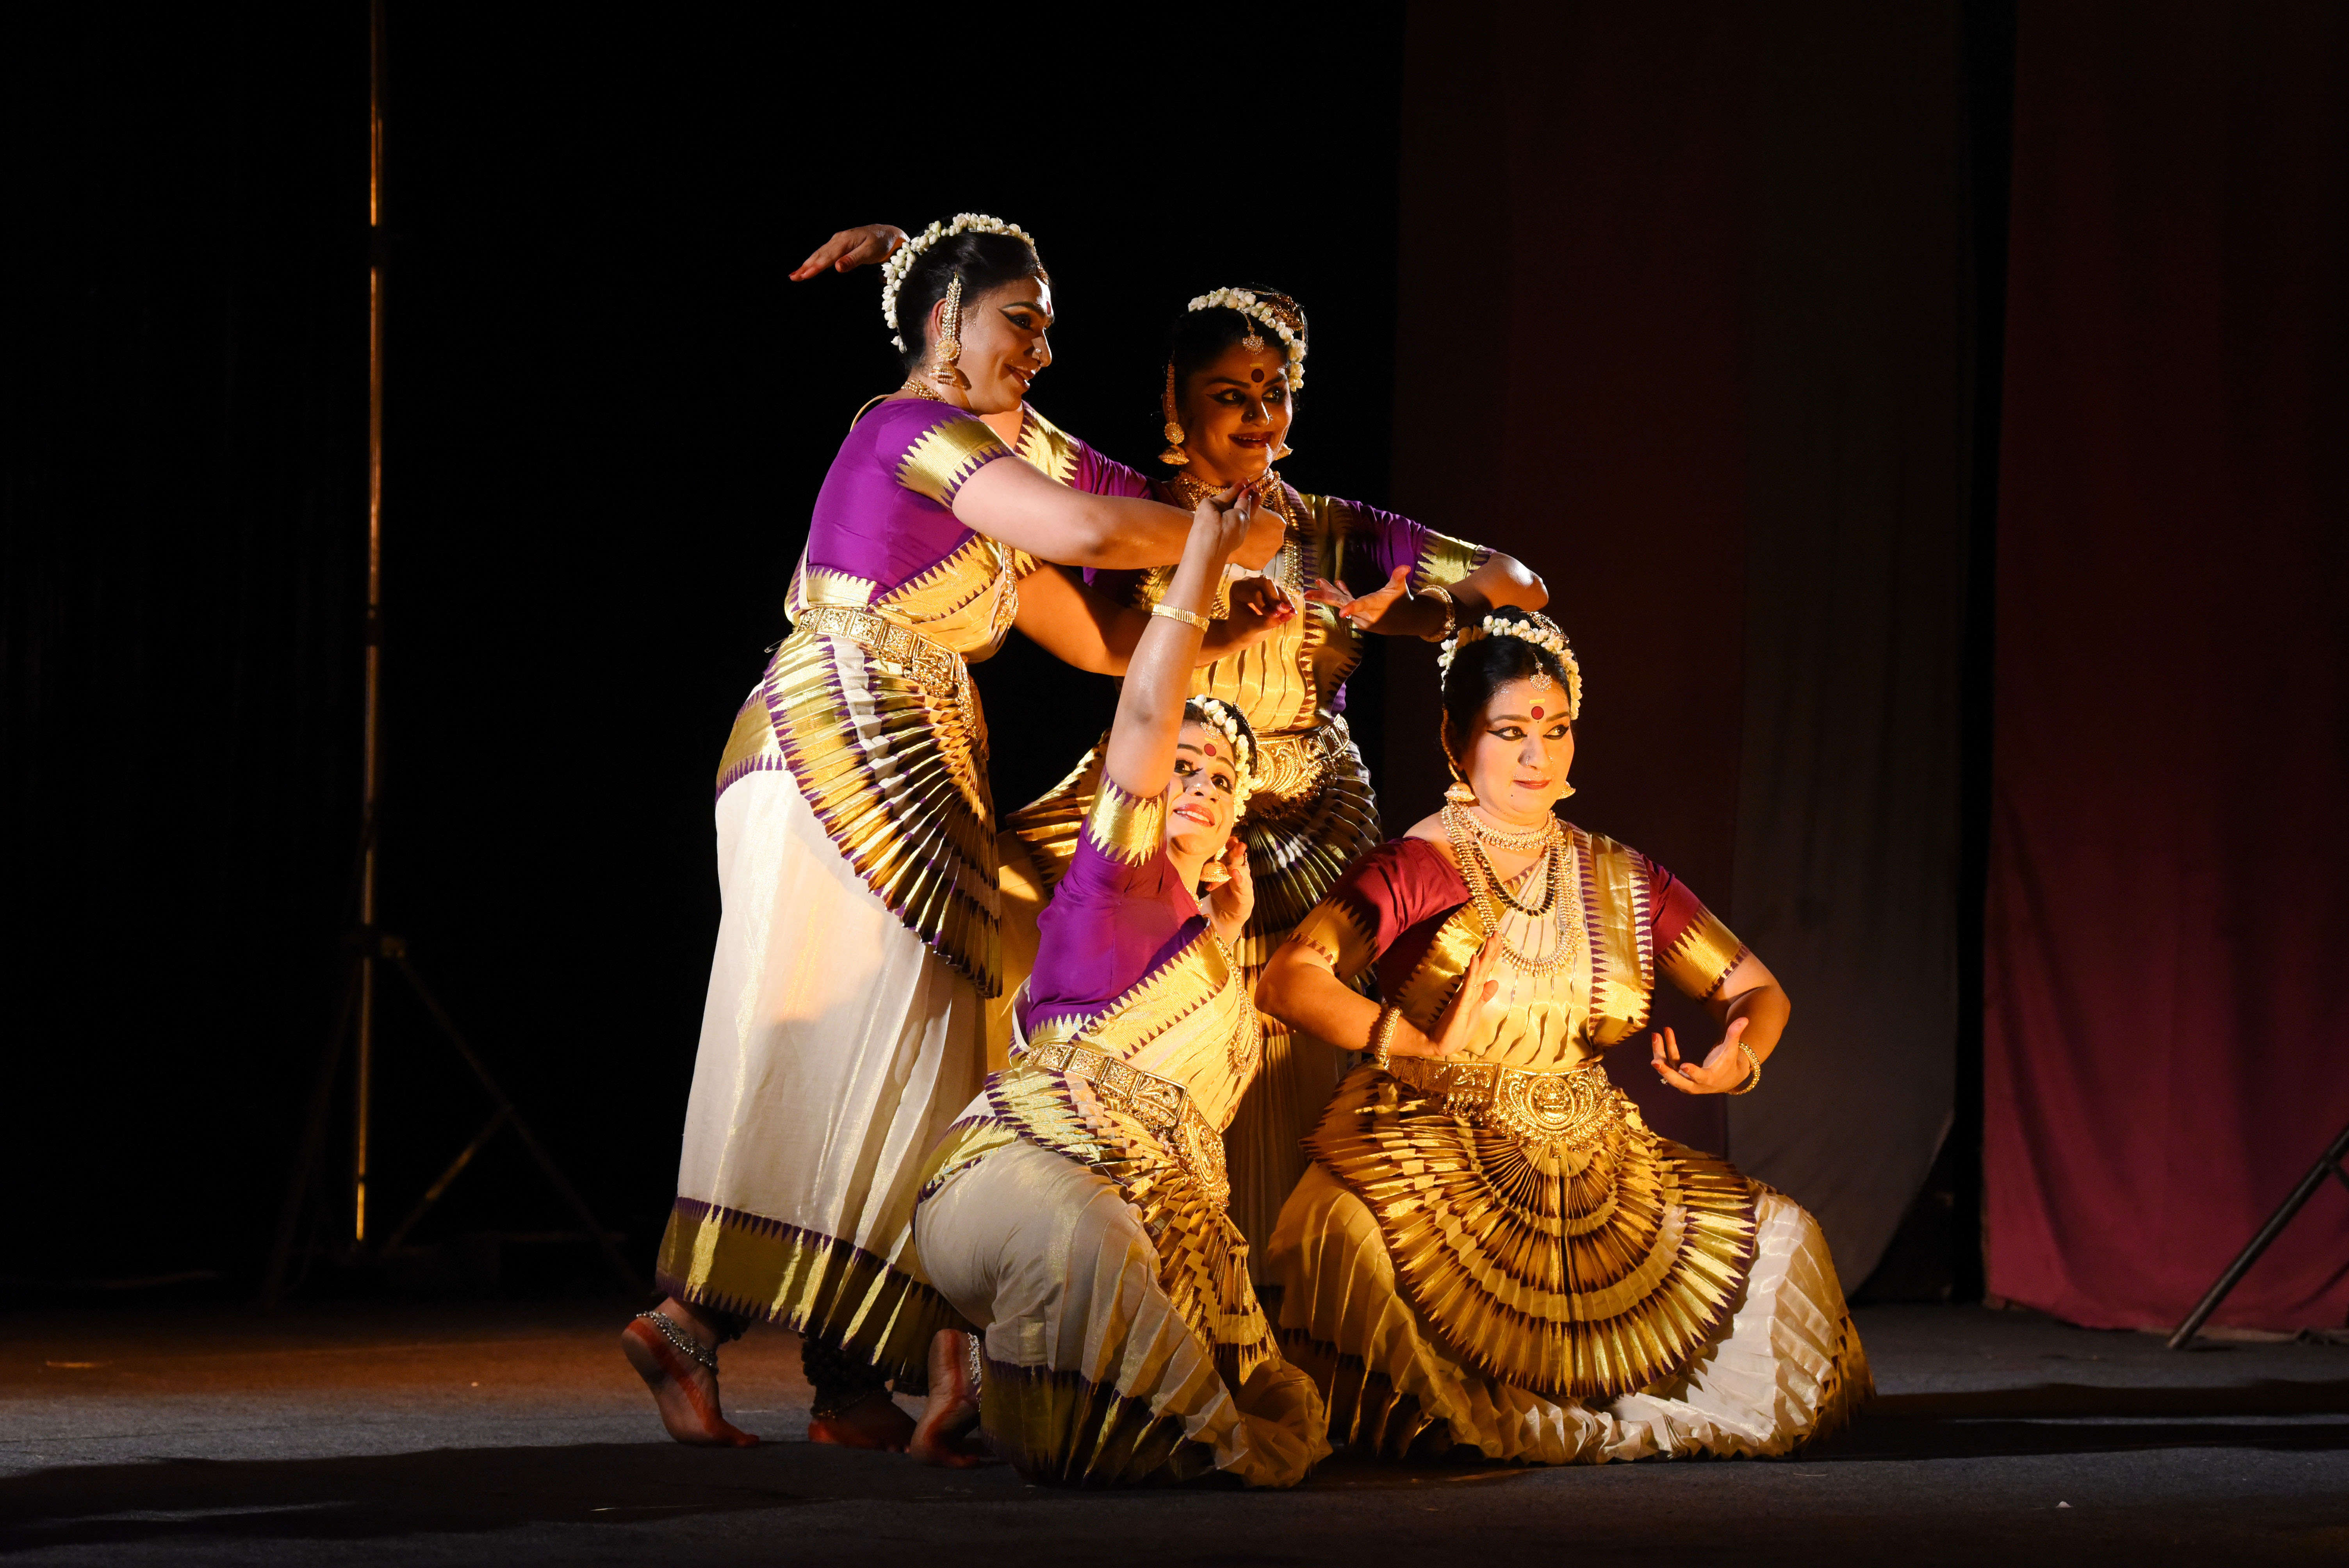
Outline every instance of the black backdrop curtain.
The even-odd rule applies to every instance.
[[[1237,47],[1209,76],[1155,33],[1127,45],[1090,13],[1037,16],[1001,52],[999,87],[926,73],[936,41],[895,13],[861,27],[794,8],[630,21],[391,4],[387,913],[592,1202],[646,1253],[667,1206],[715,919],[709,789],[730,717],[774,640],[809,502],[852,412],[896,380],[872,273],[791,286],[781,274],[837,225],[993,210],[1039,235],[1062,315],[1038,407],[1129,461],[1154,452],[1164,325],[1196,293],[1255,280],[1295,290],[1312,314],[1315,369],[1288,473],[1307,488],[1386,501],[1402,9],[1371,5],[1271,56]],[[8,1008],[7,1177],[43,1201],[20,1211],[5,1275],[36,1281],[258,1264],[329,1011],[356,828],[366,318],[366,5],[243,12],[87,9],[10,23],[4,73],[15,258],[34,267],[0,309],[4,823],[0,823],[0,985]],[[1057,779],[1108,717],[1108,689],[1017,645],[978,674],[994,727],[997,799],[1024,800]],[[401,1203],[476,1130],[481,1101],[436,1039],[397,1001],[387,1010],[378,1181]],[[493,1145],[422,1237],[569,1223],[510,1145]],[[1357,682],[1357,732],[1377,754],[1377,668]],[[978,139],[933,129],[931,108],[981,117]]]
[[[1588,690],[1570,816],[1648,851],[1692,883],[1778,972],[1795,999],[1794,1027],[1758,1093],[1730,1109],[1664,1091],[1632,1051],[1611,1064],[1661,1131],[1717,1149],[1816,1210],[1850,1284],[1868,1274],[1903,1216],[1950,1121],[1957,1024],[1958,713],[1971,410],[1961,12],[1955,5],[1888,7],[1854,2],[1773,7],[1430,5],[1412,7],[1405,101],[1395,490],[1403,509],[1465,506],[1474,532],[1539,565],[1583,659]],[[1386,793],[1391,823],[1431,808],[1442,781],[1431,665],[1393,662]],[[1708,1027],[1692,1006],[1664,1007],[1684,1040]],[[1490,254],[1462,251],[1469,233],[1495,236]]]

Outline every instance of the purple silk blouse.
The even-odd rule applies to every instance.
[[[844,439],[823,481],[812,511],[805,559],[810,567],[871,581],[876,597],[897,588],[946,560],[975,536],[949,510],[960,485],[986,463],[1013,453],[974,416],[952,407],[912,398],[880,403],[866,412]]]
[[[1162,847],[1138,864],[1128,864],[1098,847],[1089,825],[1079,832],[1073,859],[1039,919],[1039,946],[1019,1021],[1028,1034],[1054,1018],[1100,1013],[1181,952],[1205,930],[1206,916]],[[1103,779],[1102,790],[1131,801],[1112,782]]]

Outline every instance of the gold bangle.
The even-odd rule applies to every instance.
[[[1752,1092],[1759,1084],[1762,1074],[1761,1064],[1750,1047],[1741,1038],[1738,1042],[1738,1047],[1748,1062],[1751,1068],[1750,1076],[1740,1087],[1730,1091],[1733,1095],[1741,1095]]]
[[[1212,623],[1208,617],[1169,604],[1161,603],[1153,604],[1149,613],[1154,617],[1163,617],[1185,623],[1204,632],[1210,628]]]
[[[1424,642],[1439,643],[1454,634],[1457,629],[1457,602],[1447,587],[1438,584],[1432,584],[1420,591],[1420,597],[1434,599],[1443,604],[1444,612],[1444,626],[1434,633],[1423,634]]]
[[[1401,1007],[1390,1006],[1383,1009],[1372,1027],[1367,1044],[1366,1059],[1368,1064],[1381,1071],[1388,1069],[1391,1064],[1392,1037],[1402,1018]]]

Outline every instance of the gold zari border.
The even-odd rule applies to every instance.
[[[931,1338],[938,1329],[968,1326],[936,1291],[848,1241],[745,1212],[680,1197],[676,1202],[659,1246],[656,1284],[675,1298],[731,1315],[765,1321],[864,1356],[887,1377],[914,1376],[925,1370]]]
[[[996,458],[1012,456],[1011,449],[985,424],[974,418],[949,420],[932,428],[907,449],[896,468],[899,484],[950,510],[957,492],[973,473]]]
[[[1214,1469],[1214,1447],[1187,1438],[1181,1417],[1154,1414],[1149,1403],[1093,1382],[1072,1371],[1012,1365],[988,1358],[981,1381],[981,1424],[998,1449],[1023,1476],[1035,1482],[1086,1488],[1134,1487],[1175,1484],[1196,1478]]]

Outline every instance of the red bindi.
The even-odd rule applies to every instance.
[[[1216,745],[1210,741],[1205,745],[1205,754],[1209,757],[1215,757],[1217,753]]]
[[[1531,715],[1534,719],[1541,719],[1544,716],[1544,708],[1537,705],[1532,707]]]
[[[1260,368],[1251,368],[1251,381],[1256,382],[1261,382],[1264,378],[1264,371]]]

